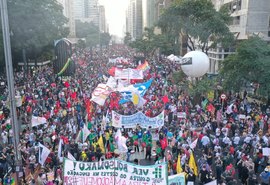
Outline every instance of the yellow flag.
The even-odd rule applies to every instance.
[[[177,163],[177,169],[176,167],[177,173],[178,174],[183,172],[183,170],[181,164],[181,160],[180,155],[179,153]]]
[[[193,152],[191,152],[189,160],[189,166],[193,171],[196,177],[197,175],[198,177],[198,170],[195,160]]]
[[[103,141],[103,137],[101,135],[100,138],[99,138],[97,143],[99,146],[103,154],[105,154],[105,149]]]
[[[132,100],[134,105],[138,105],[139,101],[139,96],[138,95],[134,93],[132,97]]]

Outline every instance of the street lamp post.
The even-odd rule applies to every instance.
[[[16,181],[18,182],[14,183],[20,185],[19,180],[19,172],[21,171],[22,161],[21,154],[19,148],[19,129],[16,110],[15,94],[14,85],[13,69],[12,62],[11,50],[10,37],[9,22],[8,18],[7,1],[5,0],[0,0],[1,15],[2,27],[3,36],[4,52],[5,56],[6,74],[7,78],[9,95],[10,103],[10,114],[12,127],[14,135],[13,140],[15,158],[16,172]]]

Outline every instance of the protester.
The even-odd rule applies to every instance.
[[[180,65],[163,57],[148,60],[149,66],[145,69],[143,80],[117,80],[113,88],[119,87],[126,83],[136,84],[147,82],[153,78],[153,82],[142,97],[146,102],[141,107],[132,100],[122,104],[118,102],[124,97],[122,93],[110,91],[102,107],[93,100],[92,94],[100,83],[107,84],[112,67],[131,68],[137,68],[139,61],[134,62],[134,58],[141,55],[123,45],[115,45],[103,50],[102,56],[94,49],[92,56],[90,50],[74,50],[72,57],[76,64],[76,74],[71,77],[63,77],[55,75],[51,66],[34,67],[27,76],[27,80],[22,81],[24,72],[14,72],[16,95],[21,96],[21,104],[17,109],[22,130],[20,134],[20,149],[22,156],[25,176],[24,183],[62,184],[64,180],[62,175],[63,163],[63,157],[89,162],[99,161],[116,157],[141,165],[146,161],[159,164],[166,161],[168,165],[169,175],[177,173],[178,160],[187,182],[191,182],[204,184],[216,179],[218,183],[253,184],[259,180],[263,184],[269,184],[269,170],[270,160],[264,149],[269,147],[269,128],[270,122],[269,113],[265,107],[256,102],[248,100],[247,93],[242,97],[238,94],[228,93],[225,100],[219,99],[221,92],[216,92],[217,97],[191,97],[185,87],[175,85],[173,75],[174,71],[180,70]],[[0,109],[1,132],[0,163],[0,177],[3,180],[9,166],[14,169],[14,150],[11,146],[14,135],[10,122],[8,92],[6,88],[1,96]],[[112,110],[122,115],[130,116],[140,111],[148,117],[155,117],[164,112],[164,125],[159,128],[143,127],[136,125],[132,128],[121,128],[120,132],[112,124]],[[40,151],[49,153],[46,158],[40,158]],[[121,141],[126,141],[126,146],[121,145]],[[51,179],[49,175],[52,171],[54,175]],[[138,154],[141,158],[132,158]],[[144,65],[144,60],[139,62]]]

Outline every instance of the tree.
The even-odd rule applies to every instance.
[[[143,37],[138,39],[131,43],[130,42],[130,46],[133,48],[136,48],[138,51],[143,53],[144,55],[144,57],[152,57],[155,52],[158,48],[164,44],[164,37],[161,35],[156,35],[154,32],[154,28],[145,28],[145,32],[143,33]]]
[[[88,23],[90,22],[81,22],[80,20],[76,20],[75,25],[76,23],[76,37],[81,38],[85,38],[90,34],[95,33],[93,32],[97,33],[99,32],[99,28],[92,22]]]
[[[210,48],[214,48],[219,43],[221,43],[223,47],[228,47],[228,45],[232,43],[233,39],[233,35],[229,30],[228,25],[230,22],[230,16],[226,7],[221,7],[220,11],[216,11],[211,1],[209,0],[178,0],[162,14],[160,20],[158,24],[164,32],[169,33],[171,32],[176,38],[181,34],[184,38],[186,35],[188,40],[187,47],[191,50],[195,50],[197,45],[197,44],[202,51],[207,53]]]
[[[85,40],[79,39],[77,43],[77,47],[81,49],[82,49],[86,48],[86,44]]]
[[[237,49],[236,54],[230,56],[226,58],[221,69],[221,74],[223,78],[223,84],[222,84],[225,89],[230,90],[240,91],[243,86],[244,88],[246,83],[254,83],[259,84],[260,94],[269,97],[270,93],[270,83],[269,85],[270,77],[270,46],[264,41],[259,37],[255,36],[243,41],[238,45]]]
[[[10,23],[11,40],[12,52],[13,60],[18,60],[22,61],[22,55],[21,53],[24,48],[27,52],[27,58],[36,58],[43,53],[43,50],[49,45],[52,49],[54,41],[67,36],[69,32],[67,27],[65,26],[68,20],[63,14],[63,7],[54,0],[27,0],[23,1],[19,0],[8,0],[9,25]]]
[[[124,40],[124,44],[129,45],[131,42],[132,38],[130,33],[128,32],[126,32],[125,35]]]
[[[111,38],[111,35],[109,33],[105,32],[104,33],[100,33],[100,45],[103,46],[108,46],[110,42]]]

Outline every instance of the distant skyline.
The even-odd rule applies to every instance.
[[[111,35],[116,35],[120,37],[124,37],[124,31],[123,29],[125,25],[126,17],[126,9],[128,5],[129,0],[99,0],[99,4],[102,5],[104,5],[105,8],[106,20],[109,26],[109,31]]]

